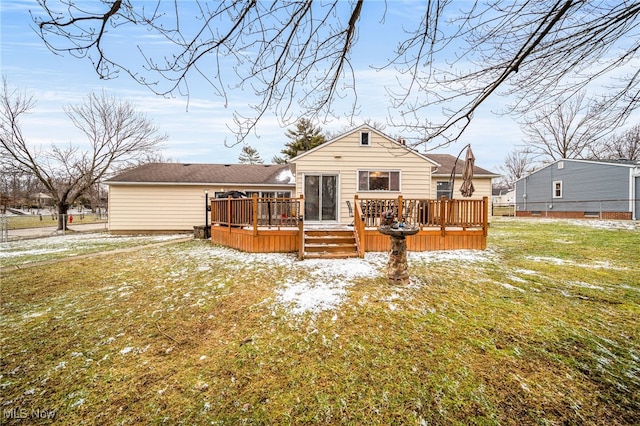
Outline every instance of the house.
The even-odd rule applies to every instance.
[[[505,205],[515,205],[515,189],[507,187],[494,187],[492,190],[492,204]]]
[[[365,196],[371,198],[394,198],[401,194],[408,198],[429,198],[436,194],[432,184],[432,171],[440,165],[438,163],[368,126],[361,126],[355,129],[301,154],[291,160],[296,170],[296,194],[304,194],[304,221],[322,223],[351,223],[352,215],[347,202],[353,203],[354,195]]]
[[[458,159],[452,155],[446,154],[430,154],[425,155],[430,159],[438,163],[438,167],[432,172],[432,189],[436,191],[430,194],[430,198],[434,198],[438,199],[443,195],[451,199],[451,185],[455,186],[454,191],[453,198],[460,198],[459,188],[462,183],[463,158]],[[485,196],[492,197],[492,178],[500,178],[500,175],[487,170],[474,164],[473,175],[473,182],[475,191],[471,199],[480,199]],[[454,182],[450,181],[455,166]]]
[[[350,224],[353,220],[353,205],[350,211],[347,201],[352,203],[355,195],[365,198],[395,198],[438,199],[443,195],[450,197],[447,187],[456,158],[447,154],[422,154],[368,126],[363,125],[296,157],[287,165],[207,164],[156,163],[146,164],[124,172],[106,181],[109,188],[109,227],[111,232],[158,232],[191,231],[195,225],[204,225],[205,190],[209,191],[208,198],[215,199],[220,193],[231,190],[244,191],[250,198],[254,193],[261,197],[304,197],[304,218],[307,223]],[[479,200],[491,196],[491,179],[498,176],[476,165],[474,169],[474,186],[476,190],[471,198]],[[462,161],[456,163],[456,186],[461,185]]]
[[[231,190],[242,190],[249,196],[256,194],[261,197],[284,197],[295,196],[295,184],[290,165],[208,164],[148,163],[122,173],[104,182],[109,186],[108,210],[109,214],[109,231],[115,233],[150,232],[192,232],[195,226],[205,224],[207,199]]]
[[[389,238],[376,232],[381,212],[391,210],[405,221],[421,227],[421,232],[412,238],[409,250],[426,250],[485,247],[491,180],[496,175],[479,167],[475,168],[474,184],[476,191],[470,199],[441,200],[439,196],[449,196],[450,192],[437,191],[450,177],[456,158],[446,155],[427,155],[420,153],[368,126],[360,126],[292,159],[289,165],[203,164],[147,164],[120,174],[106,182],[109,186],[109,231],[118,233],[189,231],[210,221],[212,242],[249,251],[303,251],[310,227],[343,227],[355,239],[361,256],[365,250],[384,250]],[[462,160],[456,166],[456,187],[461,184]],[[231,190],[242,192],[242,198],[227,198]],[[361,226],[359,235],[354,236],[356,226]],[[208,215],[205,209],[209,204],[211,211]]]
[[[612,161],[560,159],[516,181],[515,186],[516,215],[522,217],[536,216],[542,217],[620,219],[629,219],[638,220],[640,216],[640,162],[624,160]]]
[[[305,196],[305,221],[349,223],[352,219],[347,201],[351,202],[356,194],[362,198],[393,198],[401,194],[406,198],[429,199],[451,198],[450,179],[455,165],[456,188],[460,186],[463,167],[463,160],[456,162],[456,157],[446,154],[422,154],[393,139],[379,131],[366,125],[362,125],[292,159],[296,172],[296,193]],[[470,199],[480,199],[491,196],[491,179],[500,176],[475,165],[473,182],[476,190]],[[459,194],[456,189],[453,198],[462,198]]]
[[[492,197],[491,206],[492,216],[515,216],[515,188],[503,187],[494,187],[492,190]]]

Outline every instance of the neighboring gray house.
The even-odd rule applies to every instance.
[[[636,220],[640,219],[640,162],[624,160],[610,161],[562,159],[554,162],[522,178],[515,182],[516,216],[532,216],[574,218],[630,219]]]

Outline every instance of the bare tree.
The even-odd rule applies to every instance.
[[[604,159],[618,160],[623,159],[635,161],[640,160],[640,124],[636,124],[620,135],[613,135],[601,145],[602,150],[598,153],[597,158]]]
[[[509,95],[514,101],[503,112],[524,112],[543,105],[551,105],[582,90],[607,87],[600,100],[602,109],[613,111],[620,124],[640,105],[640,2],[628,0],[581,1],[577,0],[500,0],[465,2],[446,0],[424,2],[406,18],[402,28],[385,29],[386,4],[357,0],[301,1],[279,0],[267,3],[255,0],[183,1],[159,1],[103,0],[87,3],[70,0],[40,1],[41,11],[32,13],[41,37],[51,51],[90,58],[100,78],[112,78],[122,71],[158,94],[188,93],[190,77],[201,75],[225,101],[232,89],[253,90],[258,100],[250,117],[237,112],[233,117],[238,141],[244,140],[267,110],[275,111],[288,125],[301,117],[298,107],[313,121],[335,115],[332,105],[337,98],[349,97],[354,103],[346,115],[352,117],[357,111],[356,73],[351,59],[359,52],[359,30],[376,28],[395,38],[395,52],[377,51],[371,58],[388,58],[370,64],[374,70],[394,70],[398,84],[387,88],[393,113],[388,120],[402,132],[418,133],[414,143],[434,140],[446,143],[457,139],[483,104],[496,95]],[[141,41],[136,47],[141,56],[129,63],[113,42],[122,32]],[[152,45],[144,45],[142,34],[160,36],[167,44],[155,52]],[[233,68],[235,77],[222,71]]]
[[[504,186],[511,188],[514,182],[532,171],[534,166],[530,157],[529,158],[530,153],[525,149],[518,149],[516,148],[507,154],[504,160],[504,164],[499,169],[502,175],[502,179]]]
[[[58,226],[61,230],[63,225],[62,219],[74,201],[95,184],[116,170],[143,155],[157,149],[158,145],[166,139],[166,135],[160,135],[156,127],[130,103],[118,100],[103,93],[99,96],[92,92],[82,104],[69,106],[65,110],[72,122],[88,139],[88,149],[73,145],[64,146],[52,145],[50,149],[38,148],[29,143],[23,134],[20,119],[35,106],[34,99],[15,89],[10,89],[5,78],[0,99],[0,114],[1,118],[0,141],[0,158],[3,170],[19,172],[33,176],[43,185],[53,198],[60,215]]]
[[[7,198],[7,203],[12,207],[37,206],[33,199],[37,193],[45,190],[41,183],[31,175],[15,170],[8,170],[8,168],[3,166],[0,175],[0,193],[4,194]]]
[[[585,102],[585,93],[581,92],[569,99],[560,101],[553,105],[546,105],[525,117],[523,130],[528,139],[527,144],[530,153],[544,161],[552,161],[563,158],[579,159],[588,157],[599,140],[613,129],[612,123],[616,121],[617,117],[612,117],[607,110],[601,110],[599,103]]]

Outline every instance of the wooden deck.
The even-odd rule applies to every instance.
[[[488,199],[478,200],[433,200],[405,199],[401,196],[393,199],[354,199],[354,222],[351,227],[339,226],[352,230],[358,256],[363,257],[365,252],[389,251],[389,237],[377,232],[382,212],[391,211],[401,221],[409,225],[420,226],[420,232],[407,238],[407,250],[412,251],[423,251],[473,249],[485,249],[488,226]],[[317,230],[318,226],[306,226],[299,212],[303,211],[304,198],[254,198],[240,199],[215,199],[211,201],[211,242],[247,252],[288,252],[297,253],[299,258],[305,258],[305,235],[310,229]],[[331,252],[331,257],[339,257],[332,247]],[[326,230],[337,229],[333,226],[327,226]]]
[[[298,252],[300,248],[300,240],[298,228],[290,229],[261,229],[256,232],[252,229],[233,227],[229,228],[223,226],[215,225],[211,227],[211,240],[213,244],[217,244],[237,249],[246,252],[260,253],[279,252],[287,253],[290,252]]]

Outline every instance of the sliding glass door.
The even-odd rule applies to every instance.
[[[337,175],[331,175],[315,174],[313,175],[305,175],[304,191],[305,203],[305,221],[336,221],[338,212],[337,199]]]

